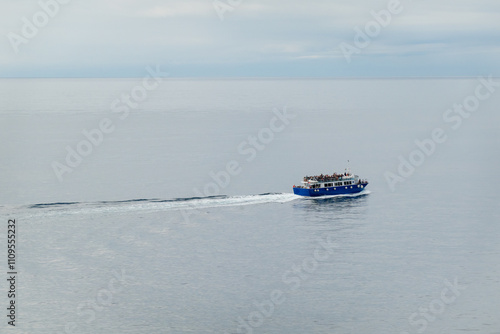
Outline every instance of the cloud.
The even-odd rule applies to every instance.
[[[418,57],[423,66],[429,58],[434,62],[429,68],[430,75],[440,68],[434,64],[441,54],[443,64],[447,64],[447,57],[470,59],[476,57],[482,71],[499,71],[499,66],[491,60],[499,56],[498,37],[500,30],[500,2],[496,0],[443,0],[436,2],[421,0],[400,0],[404,10],[393,18],[391,24],[382,30],[348,67],[339,50],[339,43],[353,43],[356,27],[362,27],[373,18],[371,13],[387,8],[387,0],[359,0],[355,2],[344,0],[314,0],[309,2],[294,0],[244,0],[232,10],[225,13],[224,21],[220,20],[210,0],[179,1],[175,0],[88,0],[80,3],[74,0],[62,7],[59,13],[16,56],[5,37],[0,42],[0,63],[14,73],[16,68],[46,69],[59,63],[76,70],[83,66],[105,69],[112,64],[125,72],[157,61],[175,68],[178,64],[181,72],[191,64],[213,69],[227,67],[221,73],[244,75],[254,73],[259,64],[272,76],[277,63],[290,68],[290,73],[306,73],[308,66],[322,67],[330,61],[332,68],[364,73],[361,63],[381,64],[380,68],[404,62],[407,57]],[[0,1],[0,34],[4,36],[9,32],[20,33],[24,17],[30,19],[40,7],[36,1],[17,1],[8,3]],[[403,68],[413,67],[414,60]],[[459,73],[465,69],[457,67],[455,71]],[[229,70],[229,65],[239,71]]]

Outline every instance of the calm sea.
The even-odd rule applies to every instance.
[[[166,79],[0,79],[0,248],[0,305],[1,333],[358,333],[500,333],[500,221],[498,167],[500,163],[500,86],[497,79],[369,80],[190,80]],[[371,182],[364,192],[356,196],[315,199],[298,198],[291,193],[305,175],[342,172],[347,168]],[[7,220],[16,220],[15,298],[8,297]],[[8,324],[10,300],[15,300],[15,327]]]

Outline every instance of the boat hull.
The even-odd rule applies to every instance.
[[[309,189],[296,187],[293,188],[294,194],[307,197],[315,197],[336,195],[351,194],[359,193],[364,190],[368,183],[363,183],[347,186],[342,186],[322,188]]]

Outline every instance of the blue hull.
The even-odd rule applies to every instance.
[[[323,188],[309,189],[295,187],[293,188],[294,194],[302,196],[312,197],[316,197],[330,195],[334,195],[353,194],[358,193],[364,190],[368,183],[360,183],[362,184],[357,184],[349,186],[343,186]]]

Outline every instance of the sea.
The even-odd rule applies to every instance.
[[[499,203],[500,127],[500,79],[488,77],[466,78],[324,79],[192,79],[152,77],[146,70],[143,78],[119,79],[0,79],[0,333],[76,333],[194,333],[249,334],[382,333],[500,333],[500,207]],[[366,189],[355,195],[308,198],[293,195],[293,189],[307,176],[349,171],[370,182]]]

